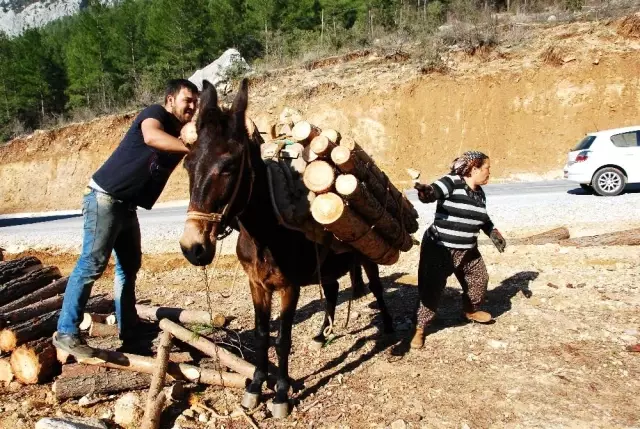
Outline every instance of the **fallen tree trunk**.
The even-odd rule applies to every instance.
[[[214,370],[187,364],[178,364],[170,362],[168,366],[167,374],[174,380],[182,380],[205,384],[218,385],[223,385],[227,387],[233,387],[244,388],[249,377],[239,374]],[[153,358],[136,355],[95,349],[96,357],[87,359],[79,359],[80,363],[95,365],[149,374],[153,374],[155,366],[155,361]]]
[[[63,299],[63,295],[58,295],[13,311],[5,314],[0,314],[0,328],[2,328],[9,324],[15,324],[29,320],[49,312],[60,309],[62,307]]]
[[[7,261],[0,262],[0,284],[3,284],[11,280],[22,276],[42,267],[41,261],[35,257],[31,256],[29,257],[24,257]]]
[[[16,300],[48,285],[53,281],[61,278],[61,273],[57,267],[43,267],[28,273],[18,278],[11,280],[0,287],[0,305],[4,305]]]
[[[562,240],[559,244],[566,246],[575,246],[579,247],[596,246],[636,246],[640,245],[640,228],[634,229],[585,237],[579,237],[567,240]]]
[[[52,378],[59,369],[59,364],[56,358],[56,350],[52,343],[51,338],[43,338],[23,345],[14,350],[11,356],[11,365],[16,379],[25,384],[35,384],[47,382]]]
[[[391,265],[398,261],[399,251],[388,243],[373,229],[347,206],[339,196],[333,193],[326,193],[316,197],[311,206],[311,210],[313,218],[331,232],[340,240],[349,244],[374,262],[383,265]]]
[[[397,219],[390,215],[370,193],[367,188],[360,183],[354,175],[349,174],[347,175],[340,175],[336,180],[335,186],[337,191],[349,204],[352,208],[366,220],[368,224],[372,225],[379,234],[389,243],[394,247],[406,252],[413,246],[413,240]]]
[[[393,185],[385,175],[382,179],[375,176],[373,171],[379,171],[374,164],[367,164],[360,159],[356,154],[363,151],[351,151],[346,147],[342,145],[343,140],[340,146],[333,149],[331,153],[331,158],[338,169],[345,174],[352,174],[359,180],[366,184],[374,196],[382,206],[387,211],[400,222],[402,222],[407,232],[412,233],[416,232],[418,228],[417,213],[411,204]]]
[[[35,319],[26,321],[18,324],[7,327],[0,332],[0,350],[7,352],[15,350],[20,345],[33,340],[44,337],[49,337],[55,332],[60,312],[60,310],[47,313]],[[113,310],[113,300],[106,299],[104,295],[98,295],[90,299],[87,304],[87,308],[99,312],[108,312]]]
[[[164,307],[158,307],[142,305],[136,305],[136,310],[139,318],[151,321],[158,321],[162,319],[168,319],[172,321],[187,324],[209,324],[215,327],[223,327],[226,322],[226,317],[219,313],[210,314],[209,312],[200,310],[185,310],[180,308]]]
[[[14,376],[13,371],[11,367],[10,360],[5,358],[1,358],[3,359],[0,359],[0,382],[9,382],[13,380]]]
[[[9,312],[43,300],[64,293],[68,281],[68,277],[63,277],[36,291],[1,307],[0,308],[0,314],[5,314]]]
[[[569,230],[565,227],[560,227],[548,231],[525,238],[521,240],[518,244],[533,245],[540,245],[552,243],[555,243],[561,240],[565,240],[570,238]]]
[[[61,401],[67,399],[81,397],[90,394],[105,394],[116,393],[124,391],[144,389],[149,387],[151,379],[150,374],[141,374],[123,370],[105,368],[97,366],[77,364],[64,366],[62,375],[53,383],[52,390],[55,394],[57,400]],[[66,367],[80,367],[80,370],[73,369],[69,372],[65,374]]]
[[[165,331],[170,332],[174,337],[203,352],[210,356],[219,359],[220,364],[229,368],[246,377],[251,379],[255,371],[255,366],[235,355],[223,348],[219,347],[215,344],[191,331],[167,319],[160,320],[160,328]]]

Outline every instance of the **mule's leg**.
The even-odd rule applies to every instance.
[[[312,340],[312,347],[316,349],[322,347],[326,340],[324,333],[325,329],[333,323],[335,323],[335,311],[337,303],[339,288],[339,284],[337,280],[330,282],[323,282],[322,288],[325,296],[325,315],[324,320],[319,332]]]
[[[384,333],[390,333],[394,332],[393,324],[393,320],[386,305],[383,294],[383,286],[380,278],[378,265],[372,261],[366,260],[362,260],[362,264],[369,280],[369,288],[375,296],[377,303],[383,319],[383,325]]]
[[[359,299],[367,294],[362,274],[362,265],[359,258],[355,258],[350,270],[349,274],[352,287],[352,295],[354,299]]]
[[[276,394],[273,403],[273,408],[272,412],[275,418],[282,418],[289,415],[289,411],[288,394],[290,385],[289,380],[289,357],[291,349],[292,339],[292,327],[300,291],[298,287],[290,285],[281,291],[281,307],[280,328],[275,347],[278,357],[278,373],[276,385]]]
[[[263,383],[268,379],[268,360],[269,338],[269,327],[271,310],[272,292],[265,289],[259,284],[255,282],[250,282],[251,293],[254,306],[255,320],[256,353],[257,357],[256,368],[252,381],[246,389],[244,397],[242,402],[242,406],[248,409],[253,409],[259,404]]]

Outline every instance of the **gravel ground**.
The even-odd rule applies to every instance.
[[[507,237],[519,237],[560,226],[567,226],[573,236],[588,235],[625,229],[640,226],[640,192],[632,192],[612,198],[606,198],[583,194],[580,190],[566,192],[551,186],[548,191],[541,187],[538,193],[524,192],[527,188],[522,187],[510,189],[503,185],[496,185],[488,196],[488,210],[495,224]],[[0,245],[13,254],[30,249],[49,252],[78,253],[81,249],[82,231],[81,218],[76,216],[51,221],[0,227]],[[178,241],[182,232],[186,208],[169,206],[148,212],[140,210],[143,253],[180,253]],[[435,204],[421,204],[411,192],[410,197],[420,214],[420,229],[416,237],[420,236],[433,219]],[[224,242],[222,254],[231,254],[235,252],[235,234]]]

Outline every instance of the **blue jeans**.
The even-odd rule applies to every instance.
[[[131,329],[138,321],[136,310],[135,284],[137,273],[141,265],[141,252],[140,229],[136,211],[130,204],[118,200],[106,194],[87,188],[83,201],[83,209],[84,229],[81,255],[69,278],[57,329],[60,334],[78,334],[85,307],[90,297],[93,284],[103,273],[113,252],[116,264],[115,268],[114,291],[116,314],[121,338],[131,333]]]

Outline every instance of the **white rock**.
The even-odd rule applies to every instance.
[[[404,420],[400,419],[391,423],[391,429],[407,429],[408,427],[407,423]]]
[[[201,91],[204,79],[208,81],[216,87],[225,85],[229,79],[229,73],[237,71],[241,71],[245,72],[250,71],[250,67],[237,49],[227,49],[220,57],[204,68],[195,72],[188,80],[192,81]]]
[[[139,396],[131,391],[119,398],[116,402],[114,412],[114,421],[118,424],[125,427],[135,425],[142,418],[143,410]]]
[[[489,340],[487,343],[488,346],[494,349],[506,349],[508,344],[508,343],[496,340]]]
[[[204,423],[208,423],[210,419],[207,413],[200,413],[198,417],[198,421]]]
[[[107,425],[99,420],[94,418],[83,418],[72,416],[61,418],[44,418],[38,421],[35,426],[35,429],[108,429]]]
[[[98,403],[102,401],[103,400],[102,398],[95,395],[89,394],[90,395],[86,395],[79,399],[78,404],[81,407],[88,407]]]
[[[548,17],[547,21],[550,22],[555,22],[557,21],[557,17],[554,15],[552,15]]]
[[[194,419],[195,418],[195,414],[194,410],[190,409],[186,409],[182,414],[184,416],[190,419]]]

